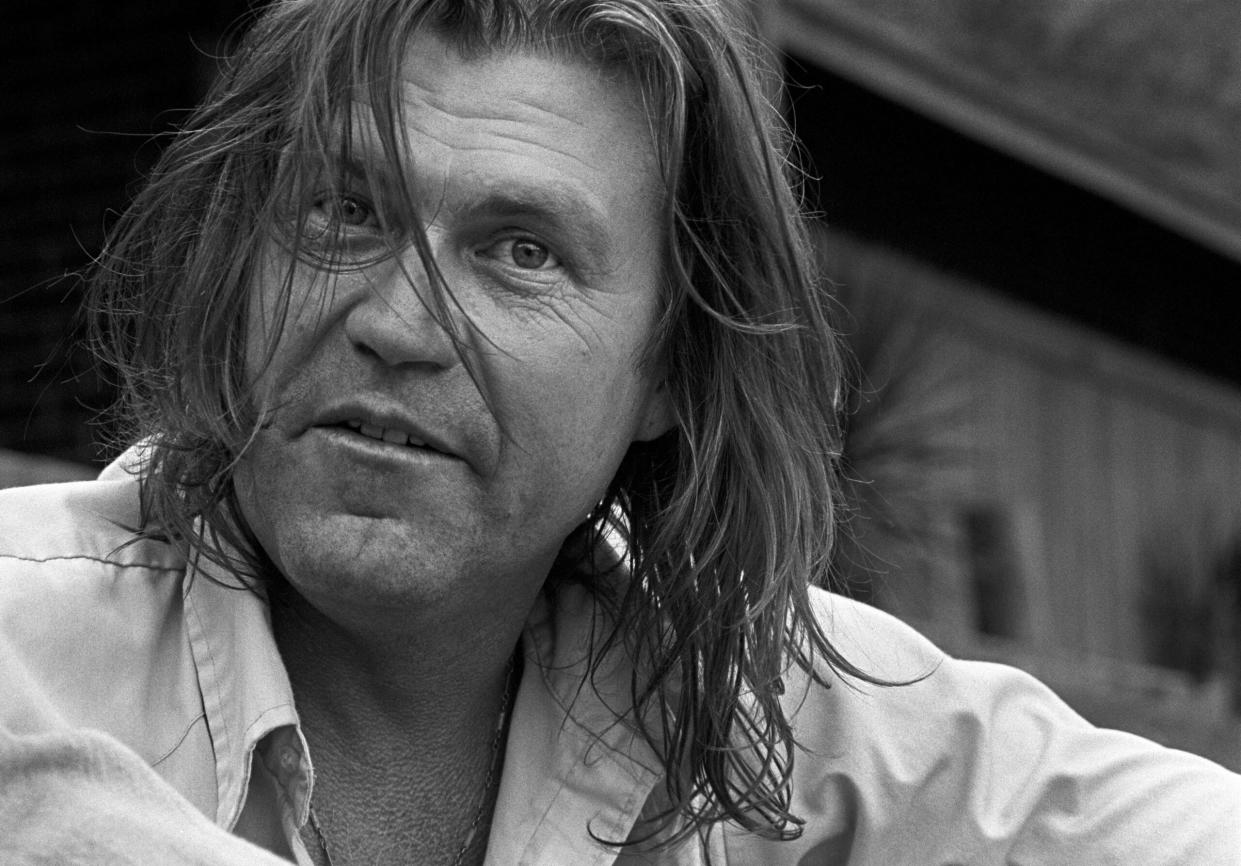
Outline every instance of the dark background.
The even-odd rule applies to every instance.
[[[180,0],[176,3],[75,1],[35,5],[8,15],[1,68],[7,85],[0,121],[0,447],[89,462],[101,459],[91,419],[112,399],[107,385],[93,371],[73,323],[80,293],[79,273],[99,248],[107,228],[159,153],[160,136],[175,128],[211,81],[231,25],[250,10],[247,0]],[[1092,194],[1017,162],[827,72],[794,60],[789,65],[792,116],[816,181],[807,188],[812,203],[831,225],[892,245],[1000,291],[1076,319],[1222,379],[1241,384],[1241,354],[1232,347],[1238,319],[1228,298],[1241,284],[1241,266]]]
[[[105,231],[159,153],[158,135],[173,129],[202,94],[218,67],[213,55],[230,23],[248,10],[242,0],[178,0],[174,2],[71,0],[6,6],[0,66],[6,94],[0,102],[0,447],[90,462],[100,458],[90,420],[111,400],[109,389],[91,370],[89,354],[78,346],[74,318],[81,294],[78,273],[101,246]]]
[[[830,224],[883,242],[1012,296],[1070,317],[1215,376],[1241,384],[1241,352],[1236,351],[1236,332],[1241,322],[1234,299],[1241,284],[1241,264],[1213,252],[1111,202],[1000,153],[837,76],[794,59],[788,65],[794,125],[821,180],[810,185],[811,198]]]

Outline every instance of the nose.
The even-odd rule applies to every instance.
[[[429,277],[416,251],[410,249],[407,254],[389,259],[366,270],[359,277],[362,283],[358,298],[346,315],[344,326],[346,336],[356,349],[388,366],[425,365],[438,368],[449,368],[459,361],[457,347],[441,323]]]

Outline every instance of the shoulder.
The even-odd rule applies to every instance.
[[[136,477],[123,474],[119,477],[0,490],[0,633],[12,640],[49,640],[56,635],[69,636],[75,629],[97,637],[109,626],[120,626],[116,635],[134,634],[138,618],[150,619],[149,607],[166,608],[172,589],[185,570],[185,557],[175,545],[139,535],[139,486]]]
[[[140,519],[138,478],[114,463],[98,480],[49,484],[0,490],[0,569],[10,570],[22,562],[33,563],[72,559],[94,560],[119,566],[159,564],[167,559],[166,545],[136,542]]]
[[[65,724],[104,728],[133,743],[147,709],[175,702],[188,665],[181,606],[185,558],[177,548],[158,540],[138,538],[138,484],[135,477],[124,475],[91,481],[0,490],[0,690],[11,697],[0,710],[0,723],[15,729],[37,730]]]
[[[876,678],[892,680],[910,680],[922,678],[941,666],[947,656],[920,633],[899,619],[877,608],[835,593],[812,587],[810,591],[811,610],[821,628],[844,658]]]
[[[1241,778],[1198,757],[1167,749],[1126,733],[1094,728],[1033,677],[1007,666],[949,658],[907,625],[866,605],[815,590],[811,599],[820,624],[844,658],[876,677],[906,684],[879,686],[840,677],[820,666],[828,689],[797,673],[790,675],[785,701],[798,745],[794,758],[794,811],[809,821],[802,843],[823,862],[882,863],[1128,862],[1124,852],[1146,851],[1145,863],[1179,863],[1188,851],[1204,863],[1223,863],[1241,816]],[[852,852],[836,861],[832,853]]]

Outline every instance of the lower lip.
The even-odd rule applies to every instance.
[[[342,427],[317,427],[311,429],[334,449],[340,449],[359,459],[388,464],[435,466],[441,467],[464,463],[460,459],[427,447],[408,445],[398,445],[369,437],[350,429]]]

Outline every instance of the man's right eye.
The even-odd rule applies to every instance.
[[[362,228],[378,226],[378,219],[374,208],[363,198],[349,194],[318,195],[312,203],[312,208],[329,227]]]
[[[378,210],[366,197],[348,192],[318,191],[308,198],[300,227],[301,253],[308,262],[331,269],[366,266],[388,255],[390,250]]]

